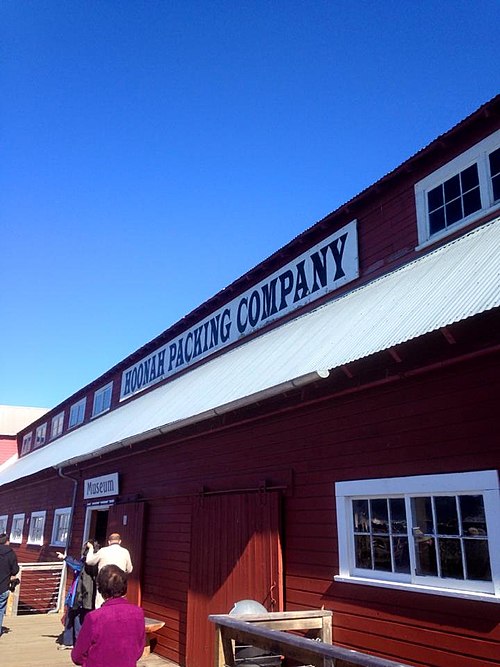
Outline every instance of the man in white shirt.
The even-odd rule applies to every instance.
[[[97,565],[99,571],[106,565],[115,565],[127,573],[131,573],[133,568],[129,551],[125,548],[121,546],[121,536],[117,533],[112,533],[108,539],[108,546],[102,548],[95,552],[92,542],[87,542],[88,552],[85,560],[87,565]],[[95,607],[100,608],[104,601],[98,590],[96,596]]]

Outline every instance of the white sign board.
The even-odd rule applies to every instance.
[[[119,491],[118,472],[90,479],[84,480],[84,499],[91,499],[109,496],[118,495]]]
[[[309,248],[293,260],[206,318],[128,368],[122,374],[120,400],[125,399],[179,372],[225,347],[244,338],[272,322],[337,289],[359,276],[357,224],[354,220],[314,246]]]

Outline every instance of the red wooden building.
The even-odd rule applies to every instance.
[[[18,456],[17,437],[17,433],[26,426],[30,424],[39,417],[43,416],[48,410],[45,408],[38,408],[19,406],[0,405],[0,471],[15,461]],[[0,533],[2,527],[0,524]]]
[[[500,100],[498,96],[336,211],[324,218],[186,317],[19,433],[19,461],[0,473],[0,503],[20,561],[54,560],[56,548],[76,553],[85,539],[119,530],[135,561],[133,589],[148,615],[165,620],[156,651],[186,667],[210,666],[213,638],[206,618],[209,613],[227,613],[238,599],[254,598],[271,610],[332,609],[334,643],[415,665],[478,667],[500,665],[500,522],[498,409],[500,393]]]

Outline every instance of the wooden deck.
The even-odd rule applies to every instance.
[[[44,667],[73,666],[69,650],[58,650],[57,638],[62,630],[60,617],[57,613],[47,615],[19,616],[5,616],[3,624],[4,628],[8,628],[0,638],[0,664],[4,667]],[[137,662],[137,667],[179,667],[174,663],[167,661],[154,654],[151,654]]]

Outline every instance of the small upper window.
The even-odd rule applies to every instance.
[[[493,199],[496,202],[500,200],[500,148],[498,148],[489,155],[490,176],[491,176]]]
[[[1,515],[0,518],[0,535],[6,533],[7,529],[8,515]]]
[[[112,390],[113,384],[112,382],[95,392],[94,397],[93,407],[93,411],[92,416],[98,415],[110,409],[111,404]]]
[[[85,416],[86,398],[84,398],[75,404],[71,406],[69,419],[69,423],[68,427],[71,428],[83,423]]]
[[[71,507],[56,509],[54,513],[54,519],[51,542],[51,545],[64,547],[67,543],[71,513]]]
[[[30,452],[31,451],[32,441],[32,432],[28,433],[29,434],[24,435],[22,445],[21,452],[21,456],[26,454]]]
[[[52,418],[51,427],[51,433],[50,438],[53,439],[61,435],[63,430],[64,416],[64,412],[61,412]]]
[[[431,236],[447,228],[481,209],[481,199],[477,163],[469,167],[428,192],[427,194],[429,217],[429,230]]]
[[[37,511],[31,513],[31,517],[30,521],[29,532],[27,543],[35,545],[43,545],[44,529],[45,525],[46,513],[45,511]]]
[[[35,448],[39,447],[45,444],[46,439],[47,423],[44,423],[36,428],[35,443]]]
[[[24,512],[19,514],[14,514],[13,517],[11,530],[10,537],[10,542],[15,543],[21,543],[22,541],[25,516]]]
[[[486,212],[500,207],[500,129],[453,160],[429,175],[415,185],[415,190],[419,243],[423,244],[431,240],[438,240],[455,230],[475,221]]]
[[[497,519],[500,508],[498,475],[495,470],[481,472],[345,482],[336,484],[341,580],[375,585],[396,586],[425,592],[471,596],[500,601],[500,530]]]

